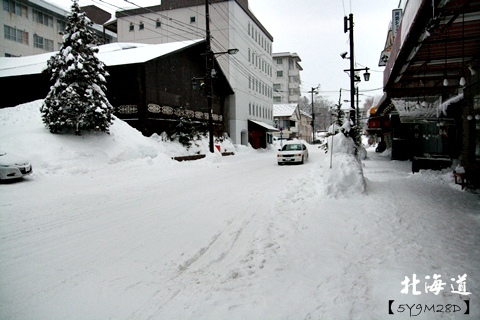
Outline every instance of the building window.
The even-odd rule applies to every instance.
[[[157,19],[156,22],[156,28],[160,28],[161,27],[161,23],[159,19]]]
[[[277,96],[279,97],[273,97],[273,102],[276,103],[281,103],[281,97]]]
[[[139,26],[139,30],[144,30],[144,26],[145,27],[143,22],[140,22]]]
[[[53,29],[53,17],[49,15],[42,12],[38,11],[34,9],[33,12],[33,20],[46,26],[52,27]]]
[[[277,92],[281,91],[281,84],[274,84],[273,87],[273,89]]]
[[[250,116],[252,111],[251,108],[251,103],[249,103],[249,114]]]
[[[28,45],[29,44],[28,39],[28,33],[24,31],[14,28],[4,25],[4,38],[10,40],[18,42],[24,44]]]
[[[21,16],[25,18],[28,18],[28,13],[27,6],[18,3],[12,0],[3,0],[3,10],[13,13],[14,13],[19,16]]]
[[[283,71],[277,71],[276,74],[277,72],[277,77],[280,78],[284,77],[283,76]]]
[[[130,23],[129,28],[130,33],[131,32],[134,31],[134,24],[132,23]]]
[[[63,33],[64,30],[65,32],[66,26],[66,21],[58,20],[57,18],[57,29],[59,33]]]
[[[43,49],[47,51],[54,51],[53,45],[53,41],[51,40],[49,40],[37,35],[38,34],[34,34],[33,38],[34,42],[34,47],[37,48]]]
[[[193,16],[191,17],[190,18],[190,23],[195,23],[196,22],[196,18],[197,17]]]
[[[283,64],[283,59],[281,58],[276,58],[275,61],[276,59],[276,63],[280,65],[281,64]]]

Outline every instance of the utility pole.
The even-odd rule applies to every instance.
[[[350,52],[350,68],[343,71],[349,71],[350,75],[350,101],[351,105],[350,114],[350,118],[354,126],[356,125],[359,120],[358,101],[357,103],[357,112],[355,106],[355,94],[357,89],[355,87],[355,82],[360,80],[360,78],[356,79],[355,72],[360,71],[365,71],[364,76],[365,81],[369,81],[370,77],[369,69],[368,67],[355,69],[354,48],[354,31],[353,14],[350,14],[349,17],[344,16],[344,34],[349,30]],[[341,58],[345,59],[347,52],[341,54]],[[358,100],[358,94],[356,99]]]
[[[350,118],[355,126],[356,123],[355,120],[355,81],[354,74],[355,70],[354,61],[354,32],[353,14],[351,13],[348,18],[344,16],[344,34],[349,30],[350,53],[350,101],[351,103]]]
[[[208,119],[209,135],[209,151],[214,154],[213,124],[213,117],[212,94],[212,81],[213,59],[213,53],[211,49],[211,41],[210,28],[209,21],[210,23],[209,10],[209,0],[206,0],[205,3],[206,31],[206,73],[204,78],[205,82],[205,90],[207,98],[207,105],[209,117]]]
[[[311,91],[307,92],[312,94],[311,108],[312,110],[312,144],[314,143],[315,139],[315,120],[314,103],[314,93],[318,95],[318,91],[316,91],[319,87],[320,85],[315,88],[313,88],[312,86]]]
[[[356,91],[356,121],[357,127],[360,123],[360,119],[359,102],[359,90],[357,86]]]

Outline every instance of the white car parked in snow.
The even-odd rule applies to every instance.
[[[298,163],[302,164],[308,160],[308,150],[307,146],[303,143],[299,141],[286,141],[282,148],[278,150],[277,157],[277,163],[280,165],[287,163]]]
[[[24,177],[24,176],[32,173],[32,165],[28,162],[13,154],[0,151],[0,180],[17,179]]]

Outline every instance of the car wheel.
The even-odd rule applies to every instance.
[[[303,155],[300,163],[300,164],[304,164],[304,157]]]

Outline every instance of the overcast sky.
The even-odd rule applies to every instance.
[[[354,36],[356,68],[370,67],[371,78],[369,82],[362,81],[359,85],[360,93],[360,106],[362,106],[365,96],[374,96],[378,99],[383,93],[383,67],[378,66],[380,54],[384,47],[392,14],[392,10],[398,8],[399,0],[383,0],[379,1],[365,0],[249,0],[250,9],[274,38],[273,51],[297,53],[302,60],[301,64],[304,69],[301,73],[302,85],[302,95],[311,97],[308,91],[320,84],[320,95],[336,103],[340,100],[339,92],[342,87],[341,103],[350,97],[349,91],[350,86],[349,75],[342,70],[349,69],[349,60],[340,58],[340,53],[349,51],[349,33],[344,33],[344,17],[352,13],[354,22]],[[159,4],[160,0],[79,0],[80,6],[94,4],[108,11],[114,12],[116,7],[131,8],[133,3],[142,6],[150,6]],[[71,2],[64,0],[48,0],[64,7],[70,7]]]

